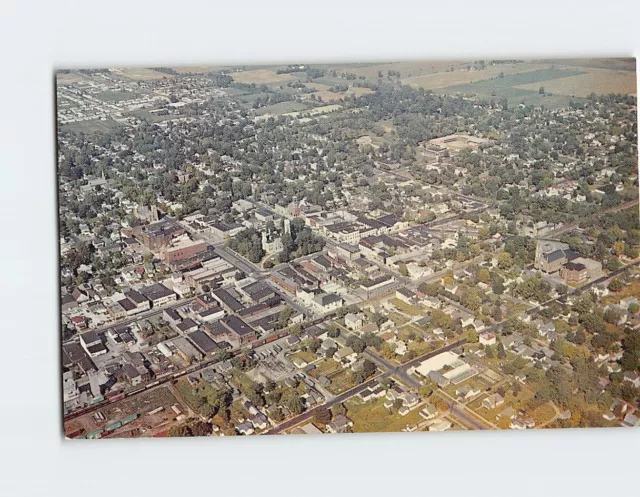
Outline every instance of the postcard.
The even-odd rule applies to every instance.
[[[65,437],[74,439],[495,430],[594,427],[637,427],[640,423],[640,246],[636,61],[630,58],[586,58],[548,60],[457,60],[265,65],[67,69],[56,70],[62,398]]]

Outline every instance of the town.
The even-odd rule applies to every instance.
[[[619,92],[578,94],[562,82],[591,74],[592,68],[543,62],[494,60],[427,63],[312,65],[66,70],[57,73],[62,379],[65,436],[69,438],[96,438],[293,434],[640,426],[640,228],[638,213],[637,100],[622,80]],[[636,74],[619,60],[615,73]]]

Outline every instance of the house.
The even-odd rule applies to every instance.
[[[624,375],[624,381],[626,381],[630,383],[636,388],[640,388],[640,377],[637,373],[631,372],[626,372]]]
[[[355,314],[353,313],[347,313],[344,318],[345,322],[345,326],[350,330],[358,330],[362,328],[365,317],[364,314],[360,313]]]
[[[455,393],[457,397],[465,400],[473,397],[481,393],[480,389],[469,384],[468,384],[456,389]]]
[[[267,418],[264,414],[260,413],[259,413],[252,417],[250,421],[254,428],[257,429],[265,429],[269,426],[269,422]]]
[[[535,422],[532,417],[524,416],[518,416],[510,423],[509,427],[512,429],[522,430],[523,429],[530,429],[535,427]]]
[[[453,424],[449,421],[445,419],[437,419],[429,426],[428,431],[439,432],[445,431],[451,428]]]
[[[626,414],[623,421],[624,425],[631,427],[636,427],[640,426],[640,419],[637,415],[637,410],[635,415],[630,412]]]
[[[488,332],[483,332],[478,335],[479,339],[479,343],[486,346],[494,345],[496,342],[496,338],[495,334]]]
[[[244,423],[240,424],[236,427],[236,429],[240,434],[245,435],[251,435],[254,433],[254,429],[253,425],[249,422]]]
[[[349,364],[356,360],[358,354],[350,347],[345,346],[336,351],[333,356],[334,360],[340,363],[347,363]]]
[[[417,298],[416,294],[412,291],[405,287],[402,287],[396,290],[396,298],[408,304],[412,304],[416,302]]]
[[[311,423],[306,424],[296,428],[291,431],[292,434],[309,434],[307,435],[316,434],[322,434],[322,430],[321,432],[316,426]]]
[[[102,339],[97,332],[93,331],[88,331],[80,335],[80,344],[90,357],[95,357],[104,354],[108,351],[103,343]]]
[[[429,420],[434,418],[436,417],[438,413],[437,409],[430,403],[425,406],[425,408],[420,411],[419,415],[425,419],[425,420]]]
[[[494,409],[500,405],[504,404],[504,399],[499,393],[494,393],[483,400],[482,406],[489,410]]]
[[[335,434],[336,433],[344,433],[348,431],[353,425],[353,421],[349,418],[343,414],[339,414],[332,422],[327,425],[327,432]]]

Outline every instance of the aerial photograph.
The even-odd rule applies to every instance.
[[[66,439],[505,430],[640,426],[640,245],[636,60],[632,58],[449,60],[344,63],[292,61],[281,64],[59,69],[55,71],[59,240],[60,370],[61,414]]]

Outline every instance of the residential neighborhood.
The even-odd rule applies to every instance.
[[[174,68],[65,70],[57,72],[61,343],[64,427],[67,438],[97,438],[446,431],[639,426],[640,422],[640,228],[638,220],[637,103],[634,93],[557,95],[541,86],[589,72],[557,61],[456,61],[444,74],[496,73],[482,83],[497,86],[486,94],[471,84],[431,89],[416,84],[426,66],[416,63],[410,74],[378,69],[378,65],[285,65],[260,68],[237,66],[187,71]],[[519,85],[521,98],[504,92],[507,84]]]

